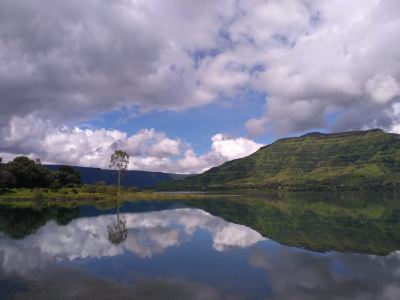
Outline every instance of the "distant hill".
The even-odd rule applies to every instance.
[[[160,184],[160,189],[189,190],[216,189],[271,188],[294,186],[307,188],[346,187],[382,185],[394,185],[400,182],[400,135],[385,132],[379,129],[373,130],[327,134],[315,132],[298,137],[281,139],[267,146],[261,148],[253,154],[247,157],[227,162],[220,166],[211,169],[201,174],[180,181]]]
[[[148,188],[153,187],[157,184],[161,182],[166,182],[183,179],[191,175],[174,174],[158,172],[138,171],[128,171],[124,177],[122,181],[122,185],[126,187],[134,186],[140,188]],[[108,184],[116,184],[116,178],[115,171],[96,168],[87,167],[71,166],[74,170],[78,171],[81,175],[81,180],[83,184],[92,184],[101,181],[103,181]],[[54,171],[58,170],[61,165],[44,165],[49,169]]]

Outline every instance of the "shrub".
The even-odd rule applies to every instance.
[[[116,196],[117,194],[117,188],[113,186],[107,186],[107,190],[106,188],[105,193],[106,194],[110,196]]]
[[[59,191],[60,193],[65,195],[69,193],[69,191],[68,190],[63,188],[64,189],[62,189]]]
[[[108,186],[104,184],[96,184],[95,188],[97,192],[102,193],[106,193],[108,189]]]
[[[77,185],[73,183],[69,183],[64,186],[67,188],[75,188]]]
[[[130,187],[126,189],[127,192],[132,193],[138,192],[140,190],[136,187]]]
[[[85,184],[87,185],[83,185],[83,187],[82,187],[85,192],[90,193],[96,193],[97,191],[97,187],[95,185]]]
[[[46,200],[44,195],[42,189],[35,189],[33,192],[33,200],[35,205],[40,208],[44,206],[46,204]]]

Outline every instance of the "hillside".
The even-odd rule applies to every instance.
[[[379,129],[330,134],[316,133],[310,133],[299,137],[281,139],[267,146],[261,148],[253,154],[247,157],[227,162],[220,166],[211,169],[201,174],[180,181],[161,184],[160,189],[190,190],[252,188],[275,188],[288,186],[308,188],[330,188],[338,186],[378,186],[400,182],[400,135],[387,133]]]
[[[158,172],[138,171],[128,171],[124,177],[122,183],[123,186],[128,187],[134,186],[140,188],[147,188],[152,187],[161,182],[167,182],[186,178],[189,175],[174,174]],[[115,184],[116,180],[116,176],[114,171],[97,168],[85,167],[72,166],[73,169],[79,172],[81,176],[81,180],[83,184],[92,184],[101,181],[103,181],[108,184]],[[58,170],[61,165],[46,165],[47,168],[54,171]]]

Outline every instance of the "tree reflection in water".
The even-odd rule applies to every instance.
[[[117,245],[125,241],[127,237],[128,232],[126,226],[126,217],[124,214],[120,214],[119,209],[119,200],[117,200],[117,214],[116,218],[112,217],[111,218],[111,222],[112,223],[107,226],[108,232],[108,238],[111,243]]]

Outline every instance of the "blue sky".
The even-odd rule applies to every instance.
[[[86,126],[94,128],[114,128],[132,134],[144,128],[153,128],[158,131],[163,131],[170,137],[175,139],[180,138],[191,144],[198,154],[206,153],[209,149],[212,142],[210,137],[218,133],[223,133],[231,137],[247,136],[248,134],[244,125],[247,120],[254,116],[259,114],[262,110],[265,103],[265,95],[247,92],[244,99],[239,99],[227,100],[179,112],[173,111],[154,111],[142,114],[126,108],[106,114],[94,120],[81,124],[81,126]],[[274,135],[266,132],[255,137],[254,140],[260,143],[267,144],[274,140]]]
[[[124,108],[104,115],[96,119],[79,124],[82,128],[86,127],[91,128],[111,128],[132,134],[144,128],[153,128],[158,131],[163,131],[170,137],[175,139],[180,138],[191,145],[195,149],[198,154],[204,154],[209,150],[212,143],[210,137],[218,133],[223,133],[231,137],[248,136],[249,134],[244,125],[247,120],[254,116],[257,116],[262,111],[265,104],[266,95],[248,92],[243,99],[226,100],[221,103],[215,103],[196,108],[189,109],[181,112],[171,111],[154,111],[142,114],[138,110]],[[271,131],[266,131],[256,136],[250,136],[253,140],[261,144],[269,144],[280,138],[280,136]],[[311,128],[305,131],[289,133],[284,136],[297,136],[312,131],[327,132],[326,128],[321,127],[319,128]],[[328,126],[334,124],[341,112],[333,112],[326,115],[326,122]]]

